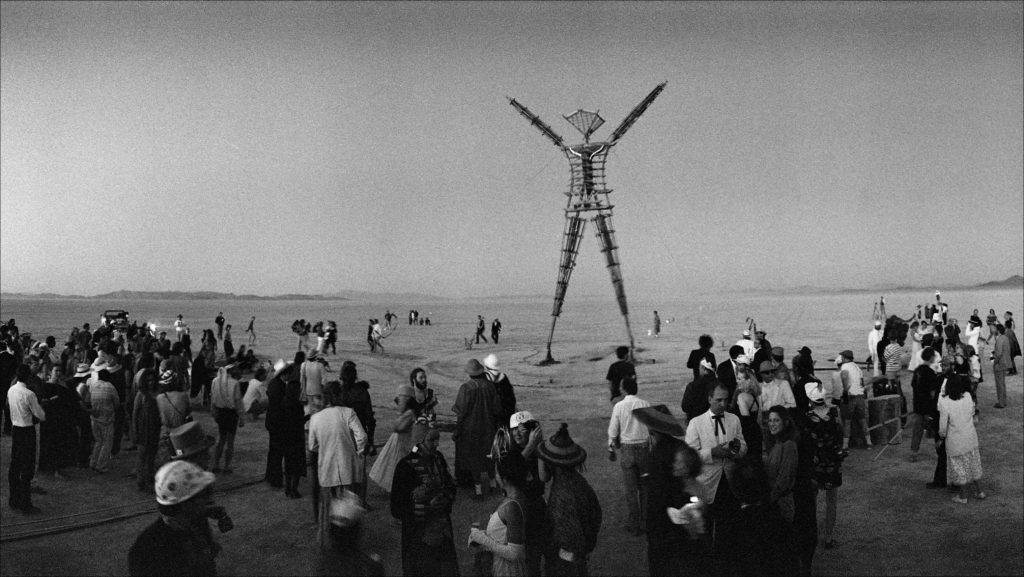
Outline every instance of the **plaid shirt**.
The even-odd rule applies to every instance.
[[[92,419],[101,423],[112,423],[118,407],[120,403],[120,399],[114,386],[109,382],[97,380],[89,387],[92,412]]]

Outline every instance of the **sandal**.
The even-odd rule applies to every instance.
[[[979,500],[983,500],[987,498],[987,494],[983,491],[978,491],[973,497]]]

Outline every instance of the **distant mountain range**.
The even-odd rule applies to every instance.
[[[343,291],[327,294],[285,294],[268,296],[251,294],[241,294],[206,291],[135,291],[121,290],[103,294],[90,296],[49,293],[0,292],[0,299],[87,300],[229,300],[272,301],[293,300],[314,301],[353,300],[375,302],[449,302],[457,299],[418,293],[378,293],[363,291]],[[875,287],[834,289],[808,286],[793,287],[768,292],[785,292],[836,293],[840,294],[903,291],[934,291],[934,285],[924,286],[879,286]],[[1024,275],[1014,275],[1002,281],[992,281],[976,285],[942,286],[940,290],[1014,288],[1024,288]],[[499,297],[467,297],[461,300],[525,299],[551,296],[546,294],[532,295],[506,295]],[[763,289],[752,289],[744,292],[764,292]]]
[[[1024,286],[1024,276],[1020,275],[1014,275],[1002,281],[992,281],[978,285],[974,288],[1018,288]]]
[[[376,293],[360,291],[345,291],[329,294],[286,294],[266,296],[251,294],[240,294],[209,291],[135,291],[121,290],[108,293],[90,296],[76,295],[65,295],[53,293],[28,293],[6,292],[0,293],[1,299],[104,300],[110,301],[125,300],[229,300],[271,301],[292,300],[319,301],[345,300],[423,302],[429,302],[448,300],[442,297],[413,293]]]

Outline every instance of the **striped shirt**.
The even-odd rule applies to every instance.
[[[883,353],[885,362],[885,371],[888,376],[893,377],[898,376],[901,366],[902,347],[897,343],[893,342],[886,346]]]

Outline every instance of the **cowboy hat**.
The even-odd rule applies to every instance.
[[[169,435],[172,446],[175,452],[171,459],[178,460],[185,459],[210,448],[215,442],[215,437],[205,434],[201,425],[197,421],[193,421],[184,424],[170,431]]]

